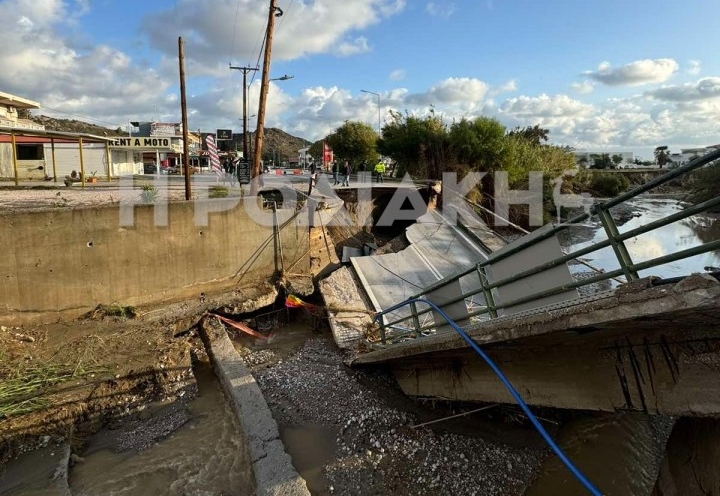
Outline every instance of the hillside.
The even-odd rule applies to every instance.
[[[263,158],[272,159],[274,153],[276,159],[280,161],[287,160],[298,156],[298,150],[311,144],[305,139],[293,136],[277,128],[266,128],[264,133]],[[113,129],[76,120],[66,119],[58,119],[42,115],[31,115],[30,117],[34,122],[44,125],[46,130],[93,134],[100,136],[126,136],[126,130],[119,128]],[[234,133],[232,141],[219,141],[220,150],[242,150],[242,133]],[[254,132],[248,132],[248,139],[251,150],[254,146]]]
[[[312,145],[310,142],[302,138],[293,136],[277,128],[265,128],[264,134],[263,151],[263,160],[272,160],[273,156],[278,162],[287,161],[291,158],[297,158],[299,149]],[[233,133],[233,141],[229,141],[224,145],[220,145],[227,150],[242,150],[243,145],[242,141],[243,133]],[[252,150],[254,147],[255,133],[248,131],[248,144]]]
[[[44,125],[46,130],[80,133],[92,134],[100,136],[124,136],[127,132],[121,128],[113,129],[72,119],[58,119],[42,115],[31,115],[30,119],[39,124]]]

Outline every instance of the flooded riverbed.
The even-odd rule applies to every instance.
[[[634,263],[645,261],[697,246],[720,238],[720,220],[707,215],[696,215],[627,240],[625,244]],[[666,217],[683,209],[683,204],[676,199],[658,197],[642,196],[629,202],[622,208],[630,208],[634,216],[618,228],[619,232],[623,233]],[[704,254],[641,271],[640,277],[652,275],[667,278],[687,275],[698,272],[704,272],[706,267],[720,265],[720,255],[717,251]],[[607,239],[603,228],[598,224],[591,226],[581,226],[571,227],[560,239],[566,252],[575,251]],[[611,246],[584,256],[583,260],[597,268],[607,271],[619,269],[619,265]],[[578,270],[588,270],[582,266],[574,266]]]

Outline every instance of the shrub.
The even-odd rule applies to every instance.
[[[692,203],[697,204],[720,196],[720,161],[706,167],[701,168],[692,174],[692,181],[690,185],[691,191],[686,199]],[[715,207],[710,211],[715,212],[720,211],[720,207]]]
[[[154,185],[149,183],[146,183],[141,186],[141,198],[144,203],[153,203],[156,201],[159,191]]]
[[[592,176],[588,188],[593,196],[604,197],[614,197],[625,191],[629,188],[630,184],[627,178],[623,174],[609,173],[596,173]]]
[[[223,186],[210,186],[208,196],[209,194],[209,198],[224,198],[228,196],[229,192],[228,188]]]

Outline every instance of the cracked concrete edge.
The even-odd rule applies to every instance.
[[[224,331],[218,331],[203,324],[200,328],[200,333],[213,366],[226,394],[227,399],[242,429],[246,440],[255,478],[257,495],[278,496],[293,496],[310,495],[305,481],[293,467],[291,458],[285,451],[276,423],[260,389],[252,375],[245,365]]]

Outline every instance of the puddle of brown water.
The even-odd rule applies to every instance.
[[[282,428],[280,434],[286,449],[292,460],[294,467],[305,480],[311,493],[316,496],[329,495],[328,489],[328,482],[323,472],[323,468],[335,458],[337,429],[320,426],[304,425]]]
[[[70,476],[70,483],[74,496],[102,496],[221,495],[249,495],[254,493],[254,480],[248,454],[242,437],[209,364],[203,363],[194,369],[198,384],[199,396],[188,405],[192,420],[156,444],[142,451],[116,452],[107,442],[107,435],[97,434],[86,451],[85,461],[72,468]]]

